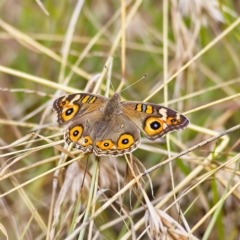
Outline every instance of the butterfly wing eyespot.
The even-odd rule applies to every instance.
[[[132,145],[134,144],[134,139],[132,135],[128,134],[125,134],[121,135],[119,139],[118,138],[118,142],[117,145],[118,149],[124,149],[128,148]]]
[[[69,132],[69,139],[74,142],[77,142],[80,137],[81,137],[83,130],[84,129],[80,126],[76,126],[72,128]]]
[[[59,106],[62,108],[64,108],[68,106],[69,102],[68,100],[60,100],[59,102]]]
[[[166,123],[169,125],[176,125],[180,123],[181,122],[180,118],[178,121],[176,118],[172,117],[168,117],[166,120]]]
[[[105,150],[114,149],[115,147],[114,143],[110,140],[106,140],[102,141],[98,141],[96,144],[96,146],[102,150]]]
[[[77,105],[68,105],[70,106],[66,107],[62,113],[62,118],[64,121],[68,121],[73,118],[78,111],[79,110],[79,106]]]
[[[150,117],[146,119],[144,127],[145,132],[149,135],[155,135],[160,133],[164,130],[166,123],[162,120],[159,118],[154,117]]]
[[[82,146],[86,147],[92,144],[92,139],[88,136],[84,136],[86,137],[83,137],[82,141],[81,145],[82,143]]]

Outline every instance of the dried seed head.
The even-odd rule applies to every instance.
[[[190,17],[193,22],[197,22],[200,18],[201,24],[205,25],[206,27],[209,23],[214,24],[218,22],[224,22],[224,19],[222,14],[219,8],[219,4],[217,0],[180,0],[179,6],[180,12],[181,12],[183,16],[187,16]]]
[[[187,233],[185,229],[177,222],[166,213],[153,207],[152,209],[147,211],[145,215],[145,220],[146,228],[148,228],[148,234],[150,238],[150,239],[159,240],[163,239],[176,240],[195,240],[199,239],[197,238],[192,235]]]
[[[103,189],[113,189],[111,190],[117,189],[117,184],[118,184],[122,183],[123,179],[118,172],[117,168],[118,168],[119,165],[120,164],[115,162],[118,165],[114,166],[114,160],[114,159],[111,159],[108,157],[102,157],[100,163],[99,182],[99,186]]]
[[[156,209],[150,201],[145,191],[143,190],[142,189],[142,193],[146,202],[147,210],[145,214],[145,223],[148,234],[150,239],[159,240],[165,239],[174,240],[197,240],[197,238],[192,235],[187,233],[185,229],[176,221],[172,218],[166,213],[158,209]]]

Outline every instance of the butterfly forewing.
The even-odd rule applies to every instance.
[[[121,103],[121,109],[125,115],[129,117],[137,126],[144,134],[147,138],[152,139],[156,139],[162,137],[169,132],[183,129],[189,124],[189,120],[183,115],[169,108],[164,107],[156,104],[139,102],[126,102]]]
[[[62,125],[67,123],[77,118],[78,117],[96,110],[102,107],[106,103],[108,99],[100,95],[89,94],[85,93],[75,93],[77,94],[72,94],[60,97],[54,101],[53,108],[57,113],[58,117],[58,121],[59,125]]]

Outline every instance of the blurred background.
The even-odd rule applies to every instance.
[[[133,154],[147,169],[168,158],[168,149],[173,155],[199,143],[216,134],[239,124],[240,97],[240,63],[239,24],[240,2],[236,0],[219,1],[215,0],[127,1],[30,1],[2,0],[0,4],[0,134],[1,194],[8,193],[0,198],[0,217],[2,240],[7,234],[10,239],[45,239],[52,226],[49,222],[51,200],[53,199],[53,172],[35,180],[34,178],[56,167],[62,150],[54,148],[50,143],[59,141],[63,147],[63,128],[57,127],[56,116],[51,109],[53,100],[60,96],[70,93],[86,91],[92,91],[110,56],[113,58],[112,65],[105,74],[97,93],[105,95],[107,76],[111,76],[111,94],[124,82],[123,88],[131,86],[121,93],[124,100],[147,101],[167,106],[185,114],[192,124],[184,131],[172,133],[169,138],[170,148],[168,148],[166,138],[153,143],[143,138],[143,145]],[[194,185],[193,189],[178,202],[189,228],[194,228],[193,235],[200,239],[239,239],[240,215],[240,187],[233,185],[239,183],[239,129],[224,138],[202,147],[172,162],[172,171],[167,164],[152,172],[151,176],[156,204],[172,191],[172,180],[177,187],[181,185],[176,192],[177,198]],[[61,218],[51,239],[64,239],[69,235],[72,216],[74,212],[70,207],[76,203],[82,178],[72,178],[83,172],[82,166],[78,165],[79,172],[74,173],[68,187],[70,192],[62,201]],[[100,172],[100,187],[108,190],[106,194],[110,198],[124,183],[126,162],[122,156],[108,164],[109,158],[103,159]],[[94,233],[98,232],[96,239],[124,239],[131,225],[121,220],[110,227],[101,227],[120,217],[109,208],[94,223]],[[58,174],[58,186],[55,190],[57,196],[66,182],[67,167]],[[188,230],[179,217],[179,211],[173,206],[166,212]],[[83,201],[78,214],[84,211],[91,179],[86,180]],[[128,192],[122,199],[124,207],[131,213],[130,198]],[[131,217],[134,224],[144,217],[144,209]],[[158,208],[164,211],[174,200],[173,196]],[[7,192],[33,178],[31,183],[11,193]],[[126,45],[122,45],[123,28],[121,29],[123,22],[126,27]],[[154,200],[149,184],[145,184],[149,199]],[[144,224],[135,229],[138,237],[144,230]],[[119,172],[119,178],[116,182],[115,167]],[[138,202],[137,196],[132,195],[133,203]],[[197,169],[196,174],[186,180],[189,175]],[[30,136],[31,132],[36,132],[39,136]],[[146,233],[141,239],[150,239]],[[121,11],[124,4],[126,17]],[[144,74],[148,75],[142,80],[137,82]],[[170,79],[164,89],[163,82]],[[91,173],[91,160],[88,168]],[[220,199],[224,199],[220,205]]]

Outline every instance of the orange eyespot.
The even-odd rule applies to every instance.
[[[62,113],[62,117],[64,121],[68,121],[68,120],[72,119],[77,112],[79,108],[79,106],[77,105],[71,105],[67,107],[66,108]]]
[[[62,107],[67,107],[69,103],[69,101],[67,100],[62,100],[59,102],[59,106]]]
[[[167,124],[170,125],[177,125],[179,121],[175,118],[171,117],[168,117],[166,121]]]
[[[86,147],[87,146],[92,144],[92,141],[90,137],[89,136],[85,136],[84,138],[83,136],[82,142],[82,146]]]
[[[116,146],[114,144],[111,140],[106,140],[102,141],[98,141],[96,144],[97,147],[103,150],[107,150],[112,149]]]
[[[128,148],[134,143],[134,139],[132,135],[128,134],[124,134],[122,135],[121,135],[118,141],[118,145],[117,143],[118,149],[124,149]]]
[[[83,130],[81,126],[76,126],[72,128],[69,132],[69,137],[73,142],[77,142],[77,141],[81,136]]]
[[[145,130],[147,134],[152,135],[158,134],[159,133],[163,131],[165,122],[162,120],[158,118],[152,117],[148,118],[145,122],[144,130]]]

